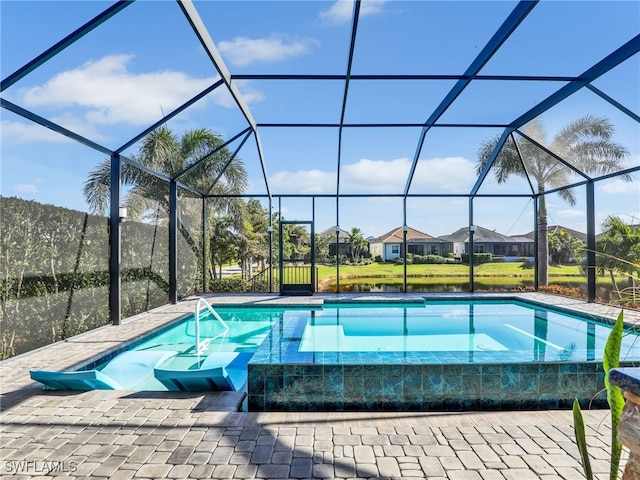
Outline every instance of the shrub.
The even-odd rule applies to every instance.
[[[425,256],[425,263],[430,264],[440,264],[444,263],[445,259],[442,256],[430,254]]]
[[[402,257],[398,257],[394,260],[395,264],[401,265],[404,264],[404,258]],[[411,264],[414,263],[413,258],[413,256],[407,256],[406,262],[407,264]]]
[[[477,253],[475,254],[474,255],[474,265],[477,265],[485,263],[490,263],[492,260],[492,254],[490,253]],[[469,254],[462,254],[462,263],[469,264]]]
[[[413,264],[439,264],[444,263],[445,259],[438,255],[428,254],[430,255],[413,255]]]
[[[419,254],[415,254],[414,256],[413,254],[413,259],[412,259],[414,264],[424,264],[425,262],[425,258],[424,256]]]

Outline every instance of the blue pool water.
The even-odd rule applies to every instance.
[[[200,314],[200,340],[206,342],[206,348],[200,352],[202,356],[213,352],[230,351],[255,351],[259,346],[272,328],[280,319],[282,315],[282,309],[275,310],[266,308],[253,310],[246,309],[216,308],[217,312],[229,328],[225,333],[225,327],[204,308]],[[176,350],[183,354],[195,354],[196,324],[194,315],[190,315],[171,327],[160,331],[135,346],[134,350],[145,350],[162,349]]]
[[[207,358],[226,353],[250,353],[255,352],[273,327],[282,318],[282,310],[264,309],[254,312],[244,309],[223,308],[216,310],[225,323],[220,322],[205,308],[200,313],[199,332],[200,348],[197,347],[195,315],[190,315],[164,329],[152,334],[131,346],[129,350],[143,352],[164,351],[177,353],[156,366],[161,369],[176,371],[196,371],[206,362]],[[167,390],[167,386],[150,374],[145,380],[136,385],[135,390],[160,391]],[[87,367],[102,370],[112,361],[112,357]]]
[[[320,311],[288,312],[284,315],[293,322],[298,318],[297,328],[304,324],[301,340],[297,348],[298,352],[353,352],[366,353],[389,352],[448,352],[441,361],[447,362],[453,352],[461,354],[469,361],[477,360],[488,361],[494,360],[525,361],[574,361],[601,360],[605,344],[611,327],[600,322],[541,308],[524,303],[512,303],[481,301],[453,302],[436,302],[417,305],[327,305]],[[623,352],[637,353],[640,346],[635,335],[626,335],[623,340]]]

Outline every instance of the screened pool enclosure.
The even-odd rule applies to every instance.
[[[390,1],[209,1],[29,2],[2,0],[2,179],[3,333],[2,358],[202,292],[215,290],[224,277],[226,289],[242,291],[374,291],[373,287],[352,281],[354,267],[384,266],[390,279],[385,291],[425,291],[414,282],[434,276],[418,269],[418,260],[464,269],[451,274],[468,291],[506,288],[479,281],[480,260],[520,264],[532,290],[556,282],[552,267],[578,264],[587,301],[599,301],[599,288],[624,271],[620,282],[634,287],[638,272],[637,236],[625,250],[603,250],[599,240],[618,227],[637,233],[640,210],[640,3],[627,1],[502,1],[498,2]],[[582,243],[556,258],[559,229]],[[239,263],[242,274],[232,281],[226,271]],[[429,289],[446,291],[442,278]],[[294,267],[303,273],[287,284]]]

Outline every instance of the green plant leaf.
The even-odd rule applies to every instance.
[[[604,351],[603,366],[605,373],[605,386],[607,390],[607,399],[611,412],[611,429],[612,433],[611,444],[611,453],[610,480],[616,480],[618,477],[619,466],[621,457],[622,445],[617,439],[618,427],[624,406],[625,400],[620,388],[611,384],[609,377],[609,370],[619,367],[619,362],[624,323],[623,318],[623,311],[621,311],[611,332],[607,340]]]
[[[593,480],[593,475],[589,458],[585,432],[584,421],[578,400],[575,398],[573,404],[574,433],[582,461],[584,473],[587,480]]]

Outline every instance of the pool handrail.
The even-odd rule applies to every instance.
[[[229,329],[228,325],[205,299],[199,298],[195,307],[195,344],[196,354],[200,355],[200,354],[204,353],[210,342],[227,333]],[[224,328],[223,332],[213,337],[200,341],[200,303],[204,303],[205,306]]]

